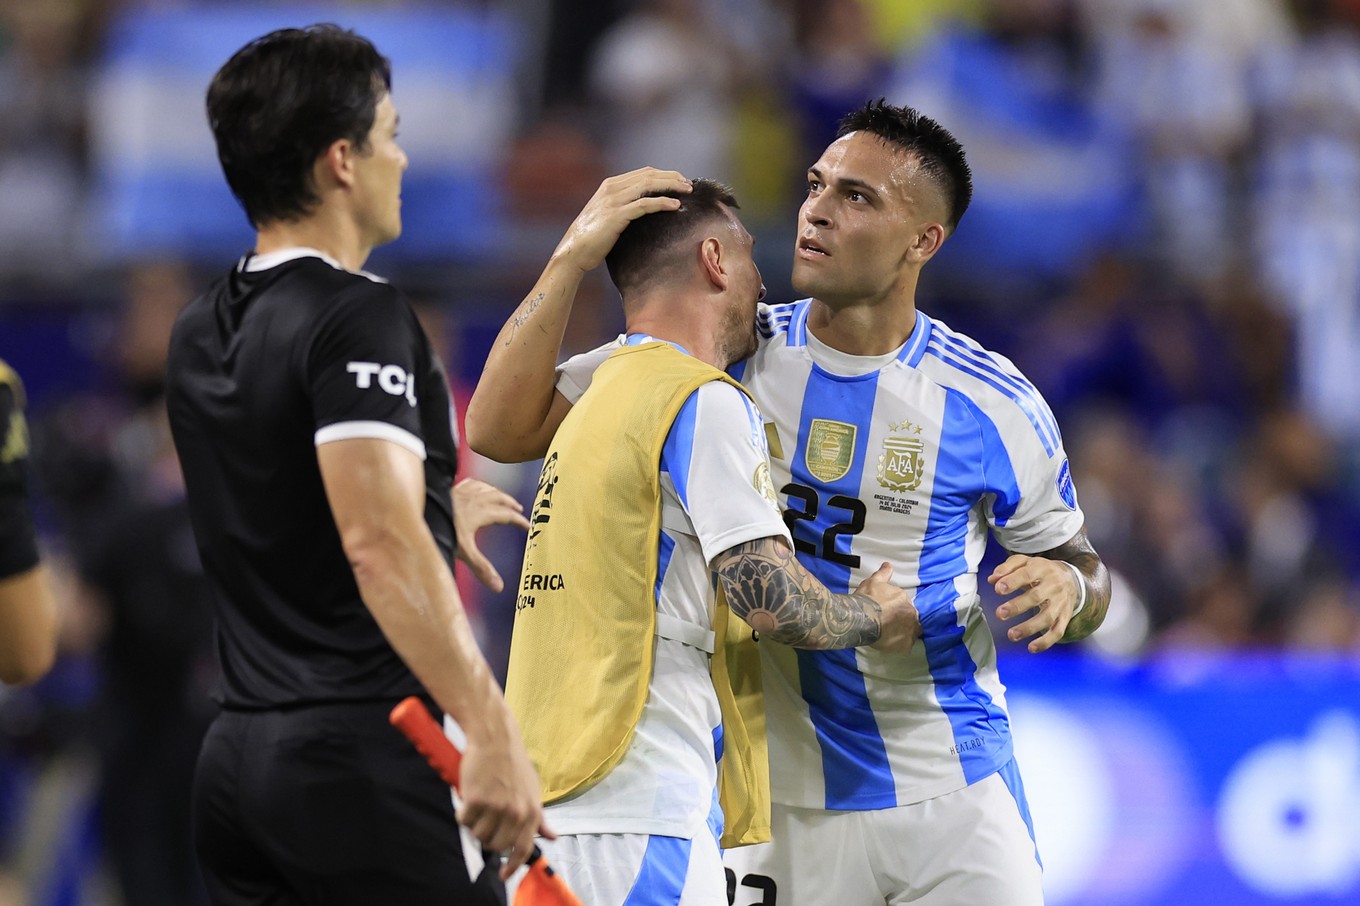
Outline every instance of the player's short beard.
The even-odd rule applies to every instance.
[[[720,360],[729,365],[749,357],[756,351],[758,344],[755,328],[755,303],[751,302],[748,308],[735,305],[728,309],[720,326],[718,349],[720,353]]]

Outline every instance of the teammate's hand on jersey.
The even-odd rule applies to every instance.
[[[873,599],[881,608],[881,633],[878,640],[869,647],[886,652],[904,654],[909,653],[922,631],[918,612],[906,591],[891,583],[892,566],[886,562],[856,588],[856,593],[865,595]]]
[[[629,223],[644,215],[660,211],[677,210],[681,203],[678,199],[652,196],[648,193],[664,191],[687,193],[691,190],[691,183],[679,172],[647,167],[606,179],[570,226],[554,253],[553,258],[572,261],[584,274],[601,264]]]
[[[496,732],[475,735],[469,728],[460,771],[461,801],[457,819],[481,842],[485,849],[505,853],[499,877],[504,881],[522,865],[531,853],[537,836],[556,840],[556,834],[544,823],[541,801],[541,785],[536,771],[507,711],[505,725]]]
[[[1072,572],[1064,561],[1014,554],[997,566],[987,580],[1000,596],[1012,596],[997,608],[996,617],[1003,622],[1033,612],[1030,618],[1008,629],[1007,636],[1014,643],[1033,636],[1027,647],[1030,653],[1039,653],[1053,646],[1063,637],[1079,598],[1079,590]]]
[[[480,529],[493,524],[515,525],[526,531],[531,527],[523,512],[523,506],[510,495],[487,483],[476,479],[465,478],[453,487],[453,503],[455,530],[457,541],[457,558],[465,562],[479,581],[494,592],[501,592],[504,587],[503,580],[494,566],[482,553],[477,545],[477,534]]]

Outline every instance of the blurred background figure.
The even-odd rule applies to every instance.
[[[592,94],[600,108],[609,172],[621,172],[649,165],[722,180],[730,179],[735,89],[738,70],[735,52],[722,29],[709,22],[702,0],[644,0],[601,35],[591,55],[589,79]]]
[[[126,903],[196,903],[204,901],[188,833],[190,782],[200,740],[216,709],[209,697],[215,675],[211,611],[184,498],[182,477],[170,437],[164,402],[164,369],[170,331],[176,315],[195,289],[193,274],[178,261],[148,261],[131,265],[122,277],[116,318],[107,325],[100,355],[107,379],[96,391],[65,397],[36,428],[44,460],[39,473],[58,528],[67,544],[94,621],[93,660],[99,676],[81,741],[94,755],[99,770],[98,826],[112,884]]]
[[[1251,165],[1253,230],[1258,277],[1285,308],[1298,328],[1298,400],[1322,425],[1353,442],[1360,434],[1360,384],[1351,371],[1360,347],[1360,12],[1342,0],[1289,0],[1291,33],[1262,52],[1253,73],[1256,153]]]
[[[19,376],[0,359],[0,684],[34,683],[50,669],[55,656],[58,616],[47,571],[41,562],[29,496],[29,434],[24,414],[25,394]]]
[[[1360,657],[1360,238],[1360,4],[1346,0],[548,0],[250,5],[129,0],[0,0],[0,356],[24,376],[33,453],[32,505],[63,620],[56,665],[40,683],[0,691],[0,906],[198,904],[182,809],[214,671],[206,606],[164,423],[161,378],[169,323],[199,285],[198,269],[245,252],[252,234],[223,184],[201,107],[208,77],[229,51],[270,27],[333,19],[392,47],[408,155],[403,235],[368,265],[422,299],[458,392],[474,382],[489,345],[571,219],[606,174],[644,163],[732,181],[772,300],[787,300],[792,231],[807,169],[842,113],[877,95],[917,107],[959,134],[975,167],[975,205],[919,290],[922,309],[1012,357],[1043,393],[1063,426],[1092,540],[1110,565],[1116,589],[1106,627],[1071,654],[1084,681],[1106,668],[1144,692],[1168,675],[1167,713],[1183,706],[1173,684],[1201,674],[1170,669],[1210,653],[1238,658],[1216,689],[1285,658],[1266,688],[1353,690]],[[1117,841],[1080,896],[1054,887],[1053,903],[1175,903],[1174,876],[1155,895],[1116,885],[1155,882],[1132,844]],[[620,332],[616,301],[604,280],[586,280],[565,347],[581,352]],[[1324,888],[1360,900],[1349,862],[1280,857],[1316,873],[1293,893],[1243,895],[1242,903],[1315,903]],[[464,584],[490,664],[504,665],[514,599]],[[466,454],[470,473],[529,498],[538,468],[501,466]],[[522,535],[490,529],[482,548],[505,576],[517,575]],[[1331,819],[1295,816],[1263,852],[1282,853]],[[1275,720],[1301,752],[1315,733],[1301,710]],[[1020,696],[1026,659],[1000,635],[997,644]],[[1054,878],[1067,877],[1061,847],[1040,827],[1045,862]],[[1326,713],[1360,714],[1360,693],[1332,692]],[[1211,840],[1182,860],[1227,860],[1230,844]],[[1303,663],[1334,671],[1306,688],[1289,685]],[[1262,721],[1209,716],[1243,732]],[[1154,794],[1134,799],[1148,822]],[[1186,794],[1212,807],[1214,791]]]
[[[88,68],[93,50],[90,31],[96,20],[84,0],[55,0],[36,4],[8,0],[0,5],[0,30],[5,38],[0,53],[0,184],[0,275],[9,280],[68,283],[79,273],[82,251],[83,214],[88,187],[85,107]],[[51,268],[52,261],[64,261],[64,267]]]

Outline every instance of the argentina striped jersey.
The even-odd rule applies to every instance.
[[[922,801],[979,781],[1008,763],[1013,751],[993,641],[980,605],[977,573],[989,528],[1007,550],[1034,554],[1067,542],[1083,526],[1056,422],[1037,390],[1006,360],[918,311],[915,331],[900,350],[871,359],[844,355],[818,342],[806,329],[810,300],[759,309],[760,349],[730,370],[751,392],[765,416],[773,479],[801,562],[834,592],[850,591],[885,561],[893,564],[893,581],[909,590],[921,615],[924,637],[907,657],[867,649],[813,653],[762,642],[773,797],[788,806],[845,810],[876,809]],[[577,397],[600,358],[589,352],[565,364],[558,388],[570,399]]]

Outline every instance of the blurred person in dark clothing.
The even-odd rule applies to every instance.
[[[162,400],[141,415],[144,430],[154,432],[155,451],[150,462],[112,508],[80,564],[83,578],[106,608],[107,629],[99,650],[104,683],[98,701],[95,739],[101,762],[101,821],[105,850],[127,906],[206,902],[189,833],[193,766],[204,734],[216,710],[209,697],[215,671],[211,645],[212,621],[209,594],[193,539],[180,471],[170,440]]]
[[[0,359],[0,683],[26,683],[35,681],[49,669],[55,656],[57,629],[57,609],[44,568],[40,561],[35,529],[27,497],[28,434],[23,414],[23,388],[16,373]]]
[[[164,403],[164,367],[173,320],[191,293],[192,274],[178,261],[150,261],[133,264],[124,276],[122,301],[116,325],[107,332],[107,389],[66,399],[34,426],[44,453],[39,480],[56,513],[93,613],[82,618],[93,635],[99,682],[79,740],[93,748],[99,759],[99,818],[104,852],[123,901],[129,906],[206,902],[188,830],[192,771],[203,735],[216,710],[209,698],[214,676],[211,607],[189,520],[179,465],[171,443]]]

